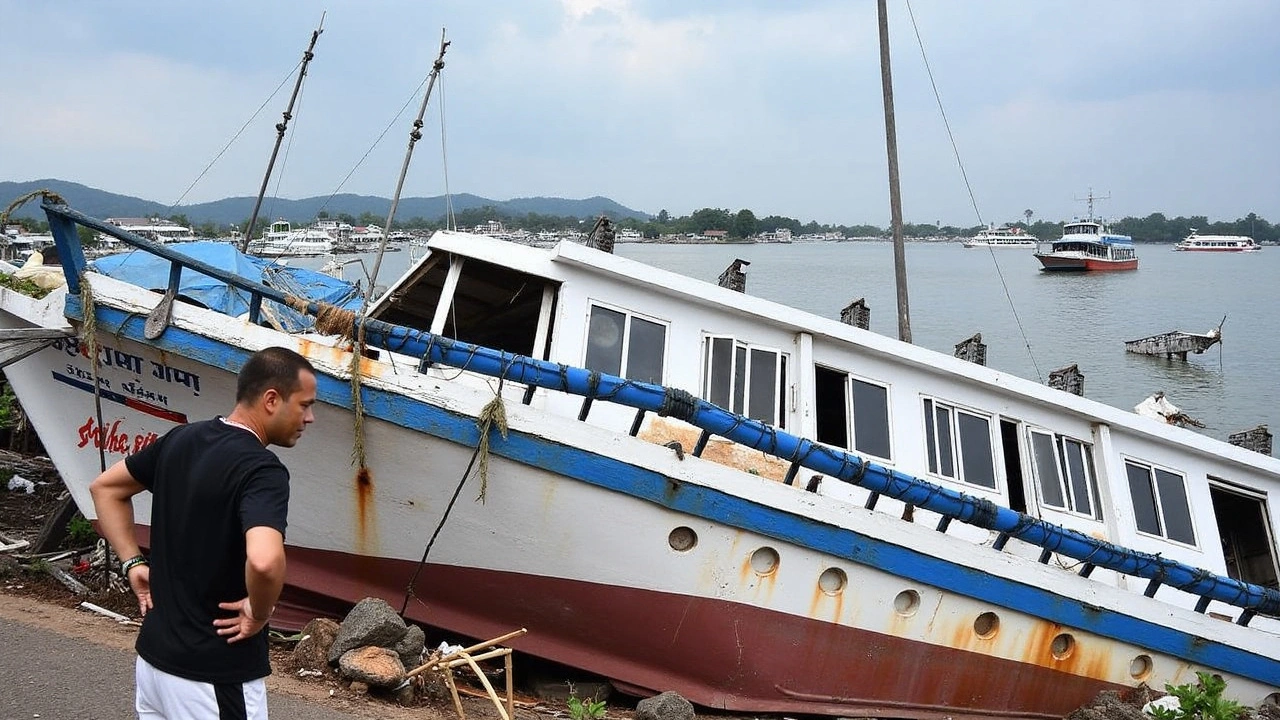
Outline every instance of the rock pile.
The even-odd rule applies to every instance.
[[[314,673],[327,674],[337,670],[337,674],[350,682],[350,687],[357,692],[366,692],[373,688],[393,693],[400,702],[412,701],[415,697],[414,687],[407,679],[407,671],[421,664],[424,654],[425,634],[419,626],[406,624],[389,604],[383,600],[369,597],[362,600],[353,607],[341,624],[328,619],[314,619],[303,629],[302,638],[293,651],[293,660],[300,674]]]

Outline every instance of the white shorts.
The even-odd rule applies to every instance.
[[[162,672],[138,656],[135,667],[136,689],[135,705],[139,720],[267,720],[267,699],[264,678],[242,683],[216,684],[189,680]]]

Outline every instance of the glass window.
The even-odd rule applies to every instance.
[[[593,305],[590,314],[584,366],[591,370],[635,380],[660,384],[663,380],[666,325],[638,317],[626,312]]]
[[[851,378],[850,386],[852,394],[854,437],[854,448],[861,452],[887,459],[891,457],[887,388],[860,380]]]
[[[1134,506],[1136,526],[1139,531],[1160,536],[1191,545],[1196,543],[1184,476],[1176,473],[1126,459],[1126,471]]]
[[[1097,493],[1091,453],[1091,445],[1072,438],[1032,429],[1030,433],[1032,463],[1043,506],[1063,509],[1096,518],[1100,517],[1095,507]]]
[[[925,400],[926,431],[930,471],[940,476],[993,489],[997,486],[996,480],[990,418],[929,400]]]
[[[775,350],[752,345],[726,337],[710,337],[706,345],[705,370],[703,397],[714,404],[729,410],[780,428],[785,426],[785,408],[786,356]]]

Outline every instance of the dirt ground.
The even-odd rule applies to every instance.
[[[79,606],[84,601],[137,620],[138,613],[133,594],[123,587],[107,587],[101,571],[85,568],[92,551],[57,557],[69,550],[94,548],[94,537],[74,533],[59,546],[52,562],[32,557],[27,547],[0,554],[0,616],[99,644],[124,649],[133,647],[138,624],[124,624]],[[363,717],[405,720],[457,718],[451,699],[421,699],[406,707],[378,695],[353,692],[333,674],[317,677],[299,676],[292,660],[292,641],[274,642],[271,653],[273,673],[268,680],[269,690],[321,703],[326,707]],[[7,489],[12,470],[0,456],[0,534],[6,543],[24,540],[34,544],[46,520],[58,509],[65,492],[51,467],[46,475],[22,468],[18,476],[34,482],[34,492]],[[478,720],[499,720],[499,714],[476,680],[460,673],[457,680],[466,716]],[[527,720],[569,715],[563,703],[543,702],[517,692],[516,719]],[[90,589],[89,594],[77,594],[49,573],[50,566],[63,569]],[[609,719],[630,717],[631,713],[621,708],[608,714]]]

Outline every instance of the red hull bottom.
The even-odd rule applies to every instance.
[[[1055,272],[1112,271],[1137,270],[1138,266],[1137,259],[1118,261],[1112,261],[1093,259],[1061,259],[1038,256],[1043,266],[1041,270]]]
[[[1061,717],[1092,699],[1100,690],[1121,687],[1034,664],[990,657],[726,601],[516,573],[427,564],[418,577],[416,594],[408,599],[406,618],[474,638],[494,637],[524,626],[530,633],[512,644],[517,650],[609,677],[621,688],[640,696],[673,689],[701,706],[734,711],[928,718]],[[283,626],[296,628],[316,615],[342,616],[355,601],[368,596],[381,597],[399,609],[417,563],[290,547],[288,583],[276,620]]]

